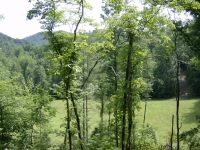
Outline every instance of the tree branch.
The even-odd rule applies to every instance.
[[[81,21],[83,17],[84,13],[84,0],[81,0],[81,14],[79,19],[76,25],[76,27],[74,31],[74,42],[76,41],[77,33],[78,28]],[[75,48],[75,44],[74,43],[74,48]]]
[[[91,69],[90,70],[87,77],[81,86],[81,90],[82,89],[89,78],[93,70],[96,66],[101,58],[98,58],[95,62],[95,63]]]

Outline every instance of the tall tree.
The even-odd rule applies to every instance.
[[[68,2],[52,0],[50,1],[37,1],[35,4],[33,9],[29,11],[27,17],[30,19],[39,15],[41,15],[40,21],[43,25],[42,27],[47,30],[46,35],[48,39],[49,43],[46,49],[48,50],[48,57],[53,61],[54,65],[53,72],[61,75],[63,79],[63,83],[65,91],[66,103],[67,116],[66,132],[64,139],[64,145],[66,145],[67,139],[69,144],[69,150],[73,148],[72,140],[73,142],[73,136],[71,130],[72,109],[70,105],[72,105],[73,111],[75,116],[77,132],[79,139],[80,149],[83,149],[82,131],[80,117],[78,108],[75,100],[77,95],[74,93],[79,93],[83,88],[88,80],[94,68],[102,56],[98,57],[93,67],[89,70],[88,74],[79,89],[77,87],[76,76],[77,78],[77,72],[80,72],[81,70],[79,66],[80,54],[80,50],[84,49],[87,45],[84,34],[78,33],[78,29],[80,24],[89,19],[84,17],[84,11],[85,7],[90,5],[87,2],[82,0],[78,1],[66,1]],[[54,32],[55,27],[65,23],[65,21],[71,25],[74,25],[74,29],[73,33],[68,33],[62,31]],[[108,48],[109,44],[107,41],[107,44],[105,38],[101,44],[95,43],[91,44],[91,48],[98,49],[93,46],[96,46],[103,51],[105,47],[106,43]],[[66,12],[59,7],[59,4],[62,2],[62,7],[65,3],[68,9],[70,5],[72,7]],[[70,17],[65,19],[65,15]],[[105,55],[104,50],[102,54]],[[74,15],[74,17],[70,16]],[[100,37],[103,38],[104,36]],[[68,133],[68,138],[67,137]]]
[[[151,30],[157,33],[161,30],[163,24],[167,23],[167,19],[161,16],[157,15],[159,8],[154,7],[146,8],[142,11],[138,11],[137,8],[131,5],[128,2],[122,7],[124,11],[122,15],[116,14],[114,15],[113,19],[109,18],[108,23],[112,24],[111,29],[113,25],[117,28],[121,28],[121,33],[120,38],[123,37],[124,43],[122,43],[120,49],[127,53],[122,54],[125,61],[126,59],[126,63],[122,63],[123,67],[127,69],[124,71],[123,90],[123,99],[121,102],[121,126],[122,130],[121,137],[121,149],[132,149],[134,144],[134,127],[133,122],[135,114],[134,112],[137,107],[137,104],[139,100],[141,90],[139,87],[141,86],[137,81],[141,74],[137,71],[142,70],[142,63],[148,54],[148,50],[139,46],[137,42],[141,40],[142,35],[146,35],[147,37],[152,34],[147,31]],[[145,81],[141,78],[140,83]],[[159,24],[160,28],[156,26]],[[137,85],[139,86],[137,89]],[[126,137],[126,133],[128,133]]]

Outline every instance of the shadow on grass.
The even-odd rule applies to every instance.
[[[193,123],[198,123],[197,116],[198,115],[200,115],[200,100],[198,100],[194,102],[193,107],[189,108],[189,110],[184,110],[187,112],[184,113],[183,111],[183,122],[188,124]]]

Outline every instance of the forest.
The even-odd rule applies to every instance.
[[[200,90],[200,0],[140,0],[141,6],[136,5],[135,0],[102,0],[102,12],[99,16],[101,23],[97,22],[87,14],[92,8],[91,4],[85,0],[26,0],[34,5],[27,13],[27,19],[38,19],[44,32],[37,33],[23,39],[15,39],[0,33],[0,149],[19,150],[173,150],[200,150]],[[66,31],[59,30],[59,26],[70,25]],[[165,125],[160,122],[169,121]],[[88,25],[93,30],[87,30]],[[0,14],[0,24],[2,18]]]

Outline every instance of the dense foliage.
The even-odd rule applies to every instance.
[[[137,149],[158,149],[162,147],[157,141],[154,129],[144,124],[138,125],[135,116],[140,107],[140,101],[152,99],[175,98],[179,101],[181,90],[180,78],[186,75],[191,96],[199,96],[199,63],[199,10],[199,1],[185,1],[181,3],[174,1],[145,1],[140,11],[132,1],[117,0],[113,1],[103,1],[102,6],[103,14],[101,14],[103,28],[99,28],[94,21],[86,16],[91,6],[85,0],[75,1],[39,0],[34,3],[33,7],[28,13],[27,18],[31,19],[37,16],[45,32],[36,34],[23,39],[14,39],[0,33],[0,149],[47,149],[54,146],[58,149],[118,149],[126,150]],[[50,125],[51,118],[55,116],[55,110],[50,106],[54,98],[65,99],[66,103],[66,115],[59,131],[53,131]],[[100,102],[101,106],[99,113],[101,120],[94,131],[89,131],[88,119],[88,100],[96,100]],[[179,135],[179,125],[177,122],[177,149],[179,149],[179,140],[190,143],[189,148],[195,148],[191,141],[197,145],[193,135],[198,139],[198,127],[185,132]],[[193,14],[193,19],[184,22],[180,19],[170,17],[177,16],[184,10]],[[56,31],[56,27],[67,24],[73,27],[73,32]],[[56,135],[63,139],[63,143],[55,145],[51,143],[50,135]],[[81,29],[85,24],[92,25],[95,29],[89,32]],[[172,14],[168,16],[162,13],[163,9],[173,9]],[[104,117],[105,113],[110,117],[106,122]],[[177,119],[179,109],[177,102]],[[195,8],[193,3],[198,4]]]

